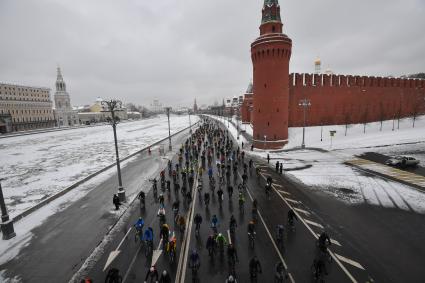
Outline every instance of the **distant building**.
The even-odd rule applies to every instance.
[[[60,68],[58,66],[57,70],[56,91],[54,95],[55,107],[55,115],[57,126],[73,126],[79,124],[77,112],[73,110],[71,106],[70,97],[66,90],[66,85],[63,79]]]
[[[50,96],[50,88],[34,87],[10,84],[0,83],[0,116],[1,131],[19,131],[32,129],[54,127],[55,123],[52,107],[52,102]]]
[[[162,103],[159,102],[159,100],[153,100],[152,104],[150,105],[149,110],[154,113],[160,113],[164,112],[164,108]]]
[[[78,110],[78,119],[81,124],[90,124],[102,122],[106,122],[108,118],[112,115],[107,111],[107,107],[102,105],[103,98],[98,97],[94,103],[95,104],[78,107],[74,108]],[[123,107],[118,111],[116,112],[116,116],[121,120],[127,120],[129,119],[127,111],[127,108]]]
[[[321,72],[321,62],[320,58],[317,58],[314,62],[314,73],[316,74],[320,74]]]

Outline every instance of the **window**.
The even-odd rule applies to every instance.
[[[272,32],[275,32],[275,26],[272,26]]]
[[[265,83],[264,85],[265,89],[267,86]]]
[[[270,126],[270,124],[271,123],[267,122],[267,125]]]

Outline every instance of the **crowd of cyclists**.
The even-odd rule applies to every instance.
[[[159,205],[157,214],[160,225],[160,234],[158,238],[162,239],[163,249],[171,265],[175,262],[177,244],[176,235],[172,232],[166,218],[164,193],[170,194],[173,187],[175,198],[171,205],[175,230],[180,232],[183,237],[186,227],[186,213],[179,210],[182,204],[188,206],[193,200],[195,178],[197,178],[197,184],[196,191],[200,202],[208,209],[211,199],[216,196],[221,209],[226,190],[230,201],[234,192],[234,185],[237,190],[237,196],[240,213],[245,213],[245,190],[250,173],[255,168],[256,176],[260,181],[260,167],[255,167],[252,159],[246,160],[245,152],[234,144],[227,131],[222,129],[217,122],[203,118],[203,122],[182,145],[179,151],[177,162],[169,161],[166,169],[160,172],[159,181],[161,190],[158,195],[158,182],[155,178],[151,180],[154,197]],[[237,250],[234,244],[236,240],[235,232],[238,226],[235,216],[231,214],[229,224],[221,224],[216,214],[209,219],[203,219],[199,212],[193,218],[195,230],[195,237],[200,237],[200,231],[203,223],[208,223],[210,231],[205,246],[211,259],[218,255],[227,255],[228,271],[225,282],[237,282],[236,264],[239,260]],[[312,272],[315,279],[319,280],[327,273],[325,260],[332,261],[326,246],[331,244],[329,236],[324,232],[317,241],[317,246],[320,253],[313,261]],[[154,236],[153,227],[148,227],[144,230],[144,220],[140,217],[134,225],[135,231],[135,240],[140,242],[145,248],[146,257],[152,256]],[[296,213],[291,208],[287,215],[288,225],[277,224],[275,234],[275,241],[280,249],[284,250],[284,237],[287,226],[289,231],[295,232]],[[253,198],[250,219],[246,228],[249,245],[253,250],[255,246],[256,228],[258,221],[258,201]],[[200,282],[197,272],[201,264],[199,250],[192,249],[188,259],[188,266],[191,270],[193,282]],[[172,282],[169,273],[165,269],[160,276],[154,264],[146,273],[145,282]],[[252,282],[256,282],[263,269],[258,257],[254,256],[249,261],[249,275]],[[288,274],[283,263],[279,261],[275,266],[275,282],[283,282],[288,278]],[[266,178],[265,193],[269,200],[272,189],[273,180],[270,176]],[[145,207],[146,194],[142,191],[138,196],[141,208]],[[218,229],[228,227],[231,239],[226,239],[225,235]],[[208,176],[208,190],[203,183],[203,174]]]

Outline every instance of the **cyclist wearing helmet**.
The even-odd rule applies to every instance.
[[[226,279],[225,283],[237,283],[237,282],[234,276],[232,275],[228,275],[230,276]]]
[[[172,283],[171,278],[169,274],[166,270],[164,270],[161,275],[160,280],[159,278],[159,283],[171,283],[171,281]]]
[[[145,281],[146,283],[149,278],[150,280],[150,282],[157,282],[158,280],[158,272],[155,266],[151,266],[147,273],[145,279]]]
[[[200,264],[200,258],[198,253],[197,252],[194,248],[190,256],[189,261],[189,267],[193,269],[194,268],[199,268]]]

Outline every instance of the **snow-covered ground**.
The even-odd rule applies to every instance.
[[[409,186],[377,177],[368,175],[342,163],[346,161],[352,159],[354,155],[371,151],[389,155],[407,154],[421,160],[421,164],[425,164],[425,119],[422,115],[416,122],[413,129],[411,119],[402,119],[398,130],[396,120],[394,132],[392,129],[393,125],[393,120],[385,121],[381,132],[379,122],[367,124],[365,134],[363,124],[352,125],[347,129],[347,133],[345,137],[345,125],[340,125],[317,127],[306,127],[306,146],[309,147],[322,149],[323,151],[299,149],[302,141],[302,128],[289,128],[289,142],[281,152],[273,151],[267,152],[263,150],[246,151],[250,154],[265,158],[269,153],[272,160],[270,166],[274,167],[276,161],[283,162],[283,166],[289,176],[307,185],[310,189],[326,193],[349,204],[356,204],[365,203],[385,207],[391,207],[425,214],[425,194]],[[230,123],[229,132],[236,137],[236,128]],[[336,133],[332,140],[332,148],[329,131],[335,129]],[[252,128],[246,124],[247,133],[252,135]]]
[[[4,178],[2,185],[6,203],[10,214],[13,217],[44,199],[62,190],[70,185],[110,164],[115,161],[113,133],[110,125],[96,127],[84,128],[7,138],[0,140],[0,178]],[[124,157],[168,136],[168,127],[166,115],[156,118],[119,124],[117,130],[120,157]],[[190,125],[188,116],[171,116],[170,121],[172,134]],[[193,124],[198,118],[194,117]]]

